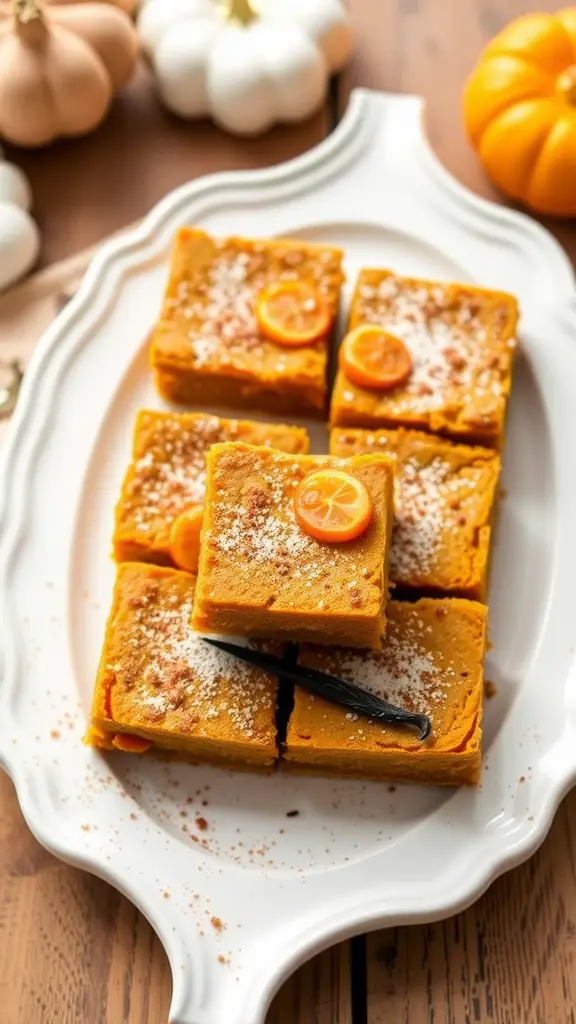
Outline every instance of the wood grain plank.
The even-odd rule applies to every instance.
[[[343,943],[326,951],[304,965],[284,986],[272,1004],[267,1019],[267,1024],[332,1024],[352,1024],[352,1017],[350,987],[350,952],[348,943]]]
[[[87,1024],[160,1024],[167,1020],[171,988],[170,968],[161,944],[150,926],[134,907],[107,884],[87,874],[64,865],[47,853],[36,841],[23,822],[11,782],[0,773],[0,930],[2,955],[0,959],[0,1018],[4,1024],[47,1024],[80,1022]]]
[[[530,861],[496,881],[484,897],[464,913],[437,924],[385,930],[368,937],[368,1024],[425,1024],[467,1024],[471,1022],[505,1024],[574,1024],[576,1000],[576,791],[572,792],[560,808],[547,841]]]

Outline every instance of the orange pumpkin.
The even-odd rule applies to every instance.
[[[529,14],[509,24],[485,49],[465,88],[464,112],[467,131],[487,173],[502,191],[540,213],[576,218],[576,6],[551,14]]]

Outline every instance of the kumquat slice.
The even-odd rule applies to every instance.
[[[297,347],[308,344],[326,334],[330,329],[332,317],[327,303],[321,294],[313,285],[302,282],[286,281],[270,285],[261,292],[257,300],[256,315],[260,329],[267,338],[287,347]]]
[[[388,391],[405,382],[412,372],[412,361],[410,353],[402,339],[380,326],[364,324],[351,331],[344,339],[341,346],[339,358],[341,368],[348,379],[354,384],[367,389]]]
[[[118,733],[113,737],[112,742],[113,746],[119,750],[126,752],[142,754],[150,750],[154,745],[152,741],[135,734],[123,733]]]
[[[170,534],[169,547],[170,555],[175,565],[180,569],[196,574],[198,570],[201,534],[203,518],[203,506],[195,505],[186,510],[177,517],[172,525]]]
[[[310,474],[302,480],[296,489],[294,497],[294,510],[297,521],[304,531],[318,540],[332,542],[343,542],[357,538],[366,530],[371,521],[373,514],[372,500],[368,491],[361,481],[344,471],[333,469],[322,469]]]

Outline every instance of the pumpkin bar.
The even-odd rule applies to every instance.
[[[158,389],[163,396],[178,403],[257,409],[282,414],[324,416],[327,402],[327,371],[330,343],[337,314],[342,280],[342,250],[330,246],[283,240],[215,239],[199,229],[185,228],[177,233],[163,309],[152,337],[151,360]],[[327,334],[303,346],[287,347],[266,338],[260,330],[255,315],[256,302],[264,287],[281,282],[299,282],[313,285],[328,304],[332,319]]]
[[[241,443],[227,443],[213,446],[209,453],[203,536],[192,625],[199,631],[325,643],[344,642],[352,646],[379,647],[385,624],[385,606],[388,594],[387,563],[392,516],[392,462],[383,455],[366,455],[344,460],[323,456],[290,455]],[[338,468],[358,478],[368,491],[373,503],[373,519],[361,535],[344,543],[322,542],[309,535],[297,522],[293,505],[294,489],[305,476],[324,467]]]
[[[125,477],[115,513],[115,527],[113,539],[114,554],[117,561],[143,561],[172,566],[169,543],[171,527],[175,519],[190,506],[203,503],[206,477],[206,454],[213,443],[229,440],[244,440],[249,443],[273,447],[294,454],[307,453],[309,446],[308,434],[303,428],[256,422],[224,419],[205,413],[182,414],[143,410],[137,415],[133,438],[132,460]]]
[[[277,756],[275,719],[277,688],[276,679],[215,649],[193,633],[190,624],[195,582],[189,574],[149,564],[124,563],[118,567],[112,609],[109,617],[96,684],[87,742],[98,747],[139,752],[154,749],[171,752],[182,759],[243,766],[263,767],[271,765]]]
[[[495,494],[500,472],[500,457],[492,450],[452,443],[444,438],[404,429],[371,431],[337,428],[331,432],[330,451],[334,456],[344,457],[380,451],[396,459],[394,479],[394,520],[390,556],[390,577],[397,586],[421,592],[440,592],[481,600],[485,595]]]
[[[478,783],[480,770],[483,681],[483,659],[486,643],[486,606],[461,599],[422,599],[415,603],[391,602],[387,610],[387,632],[381,651],[361,651],[305,645],[300,650],[299,664],[334,674],[408,710],[429,715],[433,733],[424,743],[408,728],[376,723],[358,716],[296,687],[294,705],[289,721],[283,758],[289,766],[320,773],[364,776],[402,782],[412,782],[450,786]]]
[[[365,323],[380,325],[403,340],[411,356],[412,371],[406,382],[388,391],[369,390],[351,383],[341,368],[338,372],[332,397],[331,420],[334,426],[413,428],[446,435],[451,438],[497,448],[501,446],[507,400],[511,386],[511,372],[518,312],[516,300],[510,294],[464,285],[401,277],[388,270],[366,269],[360,273],[352,301],[349,330]]]

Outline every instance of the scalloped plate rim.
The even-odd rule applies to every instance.
[[[312,150],[302,156],[271,169],[215,174],[179,188],[158,203],[137,228],[121,238],[104,244],[92,263],[78,293],[45,334],[32,358],[19,403],[0,457],[0,481],[4,483],[11,461],[26,442],[26,414],[41,383],[41,374],[45,363],[50,363],[70,329],[88,313],[94,289],[103,283],[113,270],[115,261],[153,242],[163,224],[181,205],[206,190],[218,192],[227,187],[244,187],[305,174],[307,166],[315,167],[326,152],[337,152],[353,133],[368,90],[356,90],[348,113],[334,133]],[[384,925],[433,920],[459,911],[479,897],[496,877],[530,857],[545,838],[560,802],[576,781],[576,752],[573,763],[558,778],[550,778],[537,816],[530,826],[524,820],[509,840],[499,836],[498,854],[473,876],[468,872],[468,887],[447,903],[442,886],[437,891],[437,899],[420,913],[378,908],[369,915],[364,904],[357,903],[355,914],[343,907],[313,925],[307,934],[294,943],[293,955],[282,962],[265,990],[269,999],[287,973],[313,950],[323,948],[343,936]],[[160,921],[151,917],[145,904],[127,878],[117,875],[90,852],[81,853],[72,846],[55,838],[34,801],[15,757],[11,757],[6,748],[0,748],[0,763],[13,779],[24,816],[34,835],[51,852],[108,880],[136,903],[169,947],[170,941]],[[439,162],[423,138],[423,147],[436,174],[459,202],[463,200],[483,217],[502,222],[544,244],[555,259],[559,271],[562,263],[562,288],[566,287],[570,318],[576,309],[576,293],[571,265],[560,246],[547,231],[524,214],[503,208],[475,195],[455,180]],[[0,570],[5,571],[15,550],[10,535],[1,546],[8,549]],[[2,512],[9,511],[8,487],[0,489]],[[28,441],[34,452],[39,436]],[[414,97],[403,97],[421,106],[423,102]]]

